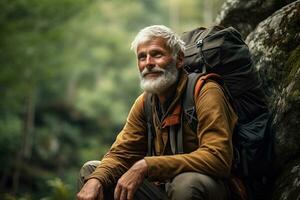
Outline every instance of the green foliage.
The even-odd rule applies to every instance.
[[[16,116],[12,115],[8,115],[3,118],[0,119],[0,146],[1,146],[0,150],[0,154],[3,155],[7,154],[8,152],[13,155],[16,151],[16,150],[20,143],[21,139],[20,135],[21,129],[21,123],[20,119]],[[1,160],[0,162],[2,163],[4,162],[1,162],[4,156],[1,156]]]
[[[52,188],[52,195],[53,196],[44,198],[41,200],[67,200],[71,199],[71,192],[69,186],[62,182],[62,180],[58,178],[54,178],[56,179],[50,180],[48,182],[49,186]]]
[[[21,197],[16,197],[12,195],[7,193],[8,194],[2,194],[3,200],[32,200],[31,196],[28,194],[24,195]]]
[[[63,165],[70,165],[76,163],[78,151],[78,149],[73,149],[74,146],[80,146],[80,130],[74,125],[72,125],[64,120],[54,116],[47,115],[42,118],[44,118],[42,126],[35,129],[37,133],[35,139],[35,143],[34,147],[35,149],[35,153],[39,159],[38,161],[41,162],[46,163],[50,160],[56,160],[56,163],[49,163],[48,166],[57,166],[58,164]]]

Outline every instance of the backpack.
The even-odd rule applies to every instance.
[[[195,133],[198,121],[195,110],[194,96],[195,86],[200,78],[200,87],[196,90],[200,90],[207,80],[213,79],[222,86],[225,95],[230,101],[233,108],[238,116],[238,122],[235,128],[233,135],[234,157],[232,169],[232,173],[243,181],[246,188],[248,199],[266,199],[267,194],[266,191],[270,189],[272,181],[272,173],[273,149],[273,143],[274,135],[270,126],[271,116],[268,110],[267,103],[262,89],[262,85],[258,75],[253,65],[251,55],[247,46],[238,31],[232,27],[226,28],[218,26],[214,26],[208,29],[202,28],[197,28],[191,31],[185,32],[182,37],[185,44],[184,70],[188,73],[188,81],[186,90],[183,95],[183,103],[182,124],[184,119]],[[152,145],[153,135],[153,131],[152,112],[150,102],[151,95],[147,95],[145,102],[145,111],[147,118],[148,148],[148,155],[152,155],[153,149]],[[179,127],[177,133],[171,133],[170,135],[177,134],[177,139],[176,144],[170,142],[173,153],[183,153],[183,139],[182,127]],[[170,126],[170,132],[176,130]],[[232,197],[233,199],[242,197]]]

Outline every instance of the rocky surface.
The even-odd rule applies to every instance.
[[[241,32],[244,37],[245,37],[256,27],[258,23],[269,17],[274,12],[284,6],[296,0],[292,0],[249,0],[227,0],[223,5],[222,10],[216,20],[217,23],[226,27],[229,26],[233,26]]]
[[[269,100],[270,109],[274,116],[272,124],[276,134],[274,147],[276,156],[275,167],[278,173],[275,179],[275,185],[273,190],[272,199],[277,200],[293,200],[300,199],[300,0],[296,1],[256,0],[251,1],[241,0],[228,0],[225,4],[225,8],[222,13],[218,18],[220,25],[233,26],[237,28],[244,34],[246,41],[253,56],[254,63],[258,70],[263,81],[264,88]]]
[[[279,161],[278,165],[283,164],[294,156],[300,153],[300,134],[298,134],[300,130],[300,55],[300,1],[296,1],[279,10],[265,20],[258,24],[255,30],[249,34],[246,40],[252,53],[255,65],[258,69],[263,82],[266,93],[269,98],[271,111],[275,114],[273,124],[276,131],[276,143],[275,148]]]
[[[273,192],[273,200],[299,200],[300,198],[300,159],[296,159],[288,164],[282,172],[277,178],[277,180],[275,184],[275,188]]]

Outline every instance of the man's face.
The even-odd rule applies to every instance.
[[[138,46],[137,51],[138,67],[140,72],[141,84],[142,89],[148,92],[159,94],[163,92],[176,82],[178,75],[178,67],[181,62],[177,62],[177,60],[172,54],[170,48],[166,44],[165,39],[161,38],[157,38],[143,43]]]

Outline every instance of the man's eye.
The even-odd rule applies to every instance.
[[[146,56],[140,55],[142,56],[138,56],[138,60],[141,61],[145,60],[146,58]]]
[[[161,53],[157,53],[153,56],[157,58],[163,57],[162,56],[162,54]]]

